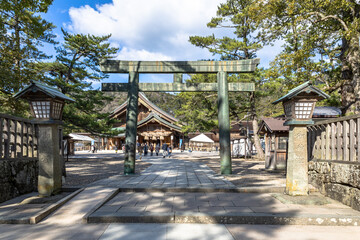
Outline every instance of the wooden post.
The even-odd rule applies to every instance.
[[[336,160],[336,151],[337,153],[336,148],[336,125],[335,123],[331,123],[331,160]]]
[[[11,130],[11,120],[9,119],[7,119],[7,139],[6,139],[4,148],[5,152],[5,158],[9,158],[10,157],[9,154],[10,146]]]
[[[342,151],[342,135],[341,137],[342,131],[342,127],[341,122],[337,122],[336,129],[337,142],[336,144],[337,148],[336,155],[336,160],[343,160]]]
[[[218,86],[218,117],[219,121],[220,149],[221,173],[222,174],[231,174],[232,172],[231,154],[230,145],[230,129],[229,108],[228,93],[227,72],[218,72],[217,76]]]
[[[326,134],[326,138],[325,155],[325,159],[327,160],[331,160],[331,126],[330,124],[326,124],[326,129],[325,127]]]
[[[343,121],[343,160],[345,161],[349,161],[349,135],[348,137],[349,131],[349,122],[347,121]]]
[[[308,159],[309,162],[310,158],[311,160],[312,154],[311,146],[313,146],[313,144],[311,140],[312,138],[312,130],[311,125],[309,128],[308,126],[307,142]]]
[[[20,154],[22,158],[24,155],[24,122],[21,122],[21,126],[20,139]]]
[[[126,145],[125,150],[124,173],[126,175],[131,174],[135,174],[136,147],[137,124],[138,106],[138,93],[139,73],[135,72],[129,72],[129,83],[128,100],[126,118],[126,132],[125,139]]]
[[[350,147],[349,160],[351,161],[355,161],[355,147],[356,141],[355,143],[356,129],[356,125],[354,119],[351,119],[350,122],[350,131],[349,129],[350,136],[349,143]]]

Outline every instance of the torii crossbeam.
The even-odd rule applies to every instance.
[[[100,63],[101,70],[105,73],[129,73],[129,83],[102,83],[102,91],[128,92],[126,122],[124,174],[135,174],[136,145],[137,126],[138,104],[138,91],[149,92],[218,92],[218,113],[220,144],[221,174],[232,174],[230,140],[230,125],[228,91],[241,92],[250,92],[255,91],[255,87],[253,83],[228,83],[227,78],[227,73],[249,73],[254,72],[260,61],[259,59],[254,59],[250,60],[224,61],[133,61],[105,60]],[[217,73],[217,83],[182,83],[182,73]],[[139,74],[147,74],[154,73],[158,74],[169,73],[174,74],[174,83],[139,83]]]

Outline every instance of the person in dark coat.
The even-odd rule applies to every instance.
[[[155,148],[156,156],[158,156],[159,155],[160,147],[159,143],[158,143]]]
[[[147,156],[148,152],[148,147],[147,143],[145,143],[144,148],[144,156]]]
[[[163,154],[163,158],[165,158],[168,154],[168,145],[165,143],[164,142],[162,146]]]
[[[154,146],[151,142],[150,147],[151,156],[153,156]]]

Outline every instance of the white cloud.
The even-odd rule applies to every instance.
[[[189,36],[196,35],[205,35],[210,34],[213,30],[208,29],[206,25],[216,14],[217,6],[226,0],[130,0],[113,0],[113,3],[97,5],[95,9],[87,5],[77,8],[72,8],[68,11],[72,22],[67,26],[69,30],[76,32],[89,33],[99,35],[112,34],[112,41],[118,42],[120,46],[125,47],[119,55],[135,58],[140,58],[159,57],[163,59],[168,58],[174,60],[192,60],[212,58],[207,50],[197,48],[193,46],[188,42]]]
[[[161,53],[156,53],[150,52],[144,49],[140,50],[132,49],[126,48],[128,47],[123,47],[117,56],[116,59],[121,60],[130,60],[149,61],[154,60],[165,61],[169,61],[173,60],[172,58]]]
[[[284,43],[284,41],[282,40],[278,40],[272,44],[274,45],[273,46],[269,45],[266,46],[261,49],[257,52],[257,56],[260,58],[260,66],[266,68],[268,68],[271,61],[273,61],[278,54],[282,51],[282,47]]]

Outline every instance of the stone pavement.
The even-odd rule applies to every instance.
[[[235,188],[234,184],[224,178],[224,176],[217,174],[208,167],[207,165],[195,162],[184,160],[179,160],[173,157],[169,158],[165,158],[153,156],[153,157],[148,156],[141,159],[152,164],[152,165],[145,170],[141,172],[141,174],[137,176],[129,177],[121,175],[114,176],[107,179],[101,180],[90,185],[100,185],[121,188],[210,188],[214,189]],[[178,155],[181,156],[180,152]]]
[[[356,226],[337,226],[340,225],[354,225],[360,215],[357,211],[315,193],[309,197],[310,201],[295,200],[284,197],[279,193],[244,193],[243,189],[237,192],[233,185],[224,178],[216,174],[204,165],[177,159],[168,159],[146,157],[145,160],[151,162],[153,167],[147,169],[143,174],[132,176],[116,176],[93,183],[48,217],[36,225],[15,224],[17,225],[0,224],[0,239],[176,239],[305,239],[357,239],[360,235],[360,228]],[[229,213],[239,219],[245,219],[247,224],[199,224],[195,222],[210,223]],[[132,223],[136,218],[150,222],[160,216],[168,216],[169,212],[174,221],[165,223]],[[260,216],[264,219],[278,219],[277,225],[258,225],[250,220]],[[83,223],[95,216],[102,217],[109,223]],[[308,225],[288,225],[299,219],[306,220]],[[127,217],[128,223],[118,223],[116,216]],[[186,224],[175,223],[179,215]],[[331,223],[336,226],[322,226]]]

